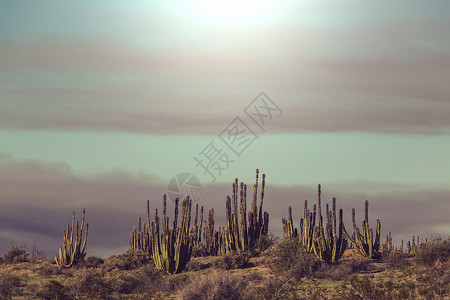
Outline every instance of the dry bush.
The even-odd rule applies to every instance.
[[[52,264],[51,262],[47,260],[48,261],[44,261],[34,266],[33,265],[32,271],[37,273],[37,274],[41,276],[48,277],[56,275],[61,274],[61,270],[56,264]]]
[[[418,251],[415,255],[414,259],[417,264],[430,266],[436,263],[443,263],[450,259],[450,237],[446,239],[442,239],[441,237],[437,236],[438,237],[433,237],[428,241],[426,243],[422,243],[419,247]]]
[[[195,259],[193,259],[188,262],[186,266],[186,272],[193,272],[209,268],[211,264],[207,263],[203,263],[202,261]]]
[[[38,287],[34,293],[35,300],[36,299],[40,299],[51,300],[55,299],[62,300],[67,300],[72,299],[66,292],[65,288],[62,284],[55,280],[51,280],[42,284]]]
[[[314,273],[314,277],[316,278],[323,279],[330,279],[334,281],[338,281],[346,279],[346,278],[354,273],[352,266],[348,263],[342,261],[334,264],[327,264],[323,263],[318,270]]]
[[[23,262],[27,262],[29,254],[28,254],[24,245],[11,244],[9,249],[4,255],[3,261],[7,264],[14,264]]]
[[[20,295],[20,291],[19,287],[21,286],[21,278],[15,274],[10,273],[6,270],[1,270],[0,273],[0,299],[11,299],[12,296],[16,296]]]
[[[260,236],[256,242],[255,247],[256,252],[259,254],[260,254],[267,250],[278,243],[279,239],[279,238],[271,233],[267,234],[269,235],[264,235]]]
[[[293,277],[298,280],[311,275],[318,270],[321,264],[315,256],[314,254],[304,251],[297,238],[286,238],[275,247],[270,253],[265,263],[270,266],[277,274],[284,274],[290,278]]]
[[[200,275],[195,277],[187,284],[183,287],[179,293],[180,299],[189,300],[203,300],[216,299],[214,300],[242,299],[247,285],[246,279],[242,276],[234,275],[228,272],[220,271],[216,271],[209,273]]]
[[[104,259],[101,258],[97,256],[90,255],[85,259],[84,264],[85,267],[95,268],[102,267],[100,266],[104,263]]]
[[[136,269],[140,267],[144,266],[150,263],[148,255],[139,250],[133,250],[129,249],[126,253],[119,255],[111,255],[105,259],[102,266],[106,271],[110,271],[114,269],[125,270],[129,270]]]
[[[227,270],[243,268],[249,266],[249,260],[250,256],[248,252],[231,252],[224,255],[218,257],[212,262],[213,268]]]
[[[390,252],[383,255],[383,262],[385,262],[388,269],[397,269],[411,265],[410,261],[407,259],[408,255],[398,252]]]
[[[180,290],[185,286],[191,283],[192,278],[195,278],[191,275],[193,274],[185,273],[178,273],[180,274],[176,274],[168,275],[168,276],[164,278],[164,291],[169,292],[176,292]]]
[[[138,272],[132,271],[124,271],[115,269],[107,273],[104,279],[108,286],[110,286],[112,290],[115,295],[126,294],[134,294],[141,280],[139,276]]]
[[[287,279],[283,276],[277,276],[275,277],[269,277],[265,279],[261,277],[255,279],[257,280],[250,280],[248,287],[243,294],[242,299],[249,300],[282,299],[290,300],[291,299],[298,299],[295,291],[293,279]]]
[[[205,247],[204,243],[201,243],[197,246],[193,247],[192,254],[191,256],[194,258],[197,257],[205,257],[210,255],[206,249],[206,245]]]
[[[70,276],[63,283],[71,297],[75,298],[96,299],[98,298],[103,299],[111,299],[114,291],[110,284],[105,280],[105,272],[101,270],[95,269],[80,269],[74,270],[65,274]]]

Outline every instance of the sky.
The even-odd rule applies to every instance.
[[[270,215],[270,232],[281,235],[282,220],[291,204],[297,226],[303,211],[303,200],[316,203],[318,183],[322,185],[324,203],[336,196],[338,208],[343,208],[346,227],[351,231],[351,208],[356,208],[358,220],[362,220],[365,200],[370,202],[369,214],[371,225],[381,219],[383,243],[389,231],[397,245],[414,237],[450,236],[450,84],[450,1],[244,1],[75,1],[71,2],[4,0],[0,4],[0,253],[4,253],[11,243],[25,244],[29,250],[34,244],[49,256],[54,255],[62,241],[62,229],[71,220],[72,210],[79,218],[84,207],[89,228],[87,254],[104,256],[121,253],[128,248],[129,233],[140,215],[145,216],[146,199],[150,199],[151,209],[162,207],[162,195],[174,190],[173,182],[186,172],[202,188],[196,201],[207,208],[215,207],[216,224],[225,226],[225,201],[235,177],[252,186],[257,168],[266,175],[265,209]],[[181,185],[180,193],[189,193],[189,186]]]

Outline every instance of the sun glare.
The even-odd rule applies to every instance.
[[[226,1],[196,0],[191,8],[194,12],[196,19],[209,24],[219,26],[240,26],[248,24],[260,23],[266,21],[270,18],[271,10],[272,12],[277,1],[271,0],[224,0]]]

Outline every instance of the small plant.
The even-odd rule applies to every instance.
[[[24,245],[11,244],[9,250],[5,253],[3,261],[7,264],[12,264],[24,262],[27,262],[29,254],[28,254]]]
[[[423,243],[419,246],[414,258],[418,264],[427,265],[431,266],[436,262],[443,263],[450,259],[450,237],[446,239],[442,239],[441,237],[437,236],[438,237],[433,237],[429,240],[427,242]]]
[[[55,280],[51,280],[41,285],[39,289],[35,292],[34,296],[35,296],[40,299],[52,299],[65,300],[72,299],[66,292],[66,290],[64,286],[59,282]]]
[[[59,256],[55,257],[55,260],[58,266],[62,268],[69,268],[76,264],[80,261],[83,260],[86,255],[85,250],[87,240],[88,230],[88,224],[86,224],[86,231],[84,236],[84,240],[82,239],[83,235],[83,231],[85,219],[85,209],[83,209],[83,213],[81,225],[81,229],[78,220],[77,220],[76,224],[76,233],[75,230],[75,211],[73,212],[72,227],[68,223],[66,229],[64,229],[63,240],[63,246],[59,248]]]
[[[11,296],[16,296],[20,295],[20,291],[19,288],[21,284],[21,278],[15,274],[11,274],[5,271],[0,271],[0,299],[10,299],[13,297]]]
[[[281,274],[288,275],[290,278],[293,277],[299,280],[304,277],[309,276],[320,267],[320,262],[316,259],[315,255],[306,251],[300,244],[298,238],[285,238],[282,242],[278,244],[271,254],[269,265],[276,273]]]
[[[243,268],[244,267],[248,264],[249,260],[249,254],[246,252],[231,252],[216,258],[213,263],[213,267],[217,269],[222,269],[227,270]]]
[[[187,284],[183,287],[179,294],[180,298],[186,300],[205,300],[214,299],[216,300],[241,299],[247,285],[245,278],[228,272],[219,271],[201,275],[194,278]]]

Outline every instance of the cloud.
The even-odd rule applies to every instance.
[[[0,76],[1,80],[0,129],[48,129],[121,131],[154,134],[215,134],[241,113],[248,103],[262,90],[266,91],[285,112],[282,118],[273,123],[272,132],[315,132],[358,131],[433,134],[448,134],[450,126],[449,115],[450,111],[448,78],[450,41],[443,28],[448,28],[450,22],[438,14],[436,19],[413,10],[410,17],[378,19],[371,15],[367,19],[359,17],[336,21],[336,27],[309,23],[301,19],[295,22],[281,22],[233,34],[222,32],[218,33],[198,28],[177,43],[156,47],[163,39],[158,35],[140,47],[128,41],[104,37],[40,35],[33,38],[19,40],[5,39],[0,46]],[[337,10],[335,18],[347,13]],[[313,13],[325,8],[313,6]]]
[[[3,154],[0,158],[0,239],[1,251],[6,251],[10,242],[26,244],[30,248],[36,240],[38,249],[45,251],[48,255],[53,255],[61,243],[62,231],[66,224],[71,221],[72,211],[76,211],[77,219],[81,217],[82,208],[86,208],[86,219],[90,226],[87,251],[89,254],[106,256],[113,253],[121,253],[128,248],[129,233],[136,224],[139,215],[145,218],[146,199],[150,199],[151,215],[155,207],[161,209],[162,194],[166,192],[166,183],[151,174],[140,173],[134,174],[118,171],[114,171],[89,177],[83,177],[75,174],[63,163],[41,163],[34,161],[19,161]],[[324,210],[325,202],[331,202],[331,197],[336,196],[338,208],[343,208],[346,227],[351,232],[351,208],[356,207],[358,224],[363,217],[364,200],[368,199],[370,203],[370,224],[375,225],[376,218],[381,219],[383,238],[391,230],[395,243],[400,243],[400,239],[411,239],[413,235],[428,236],[435,233],[450,234],[450,225],[447,215],[450,190],[434,189],[378,183],[368,183],[364,185],[352,183],[326,184],[322,185]],[[293,207],[296,227],[303,213],[303,200],[308,199],[310,208],[316,202],[317,192],[315,186],[283,186],[271,185],[269,180],[266,187],[264,210],[270,213],[270,231],[276,234],[282,234],[281,218],[286,217],[289,204]],[[231,193],[231,184],[204,184],[200,204],[205,206],[205,218],[208,209],[214,208],[216,226],[225,226],[225,197]],[[169,216],[172,217],[172,206],[169,202]],[[248,182],[250,196],[252,182]],[[247,203],[250,207],[251,195]]]

